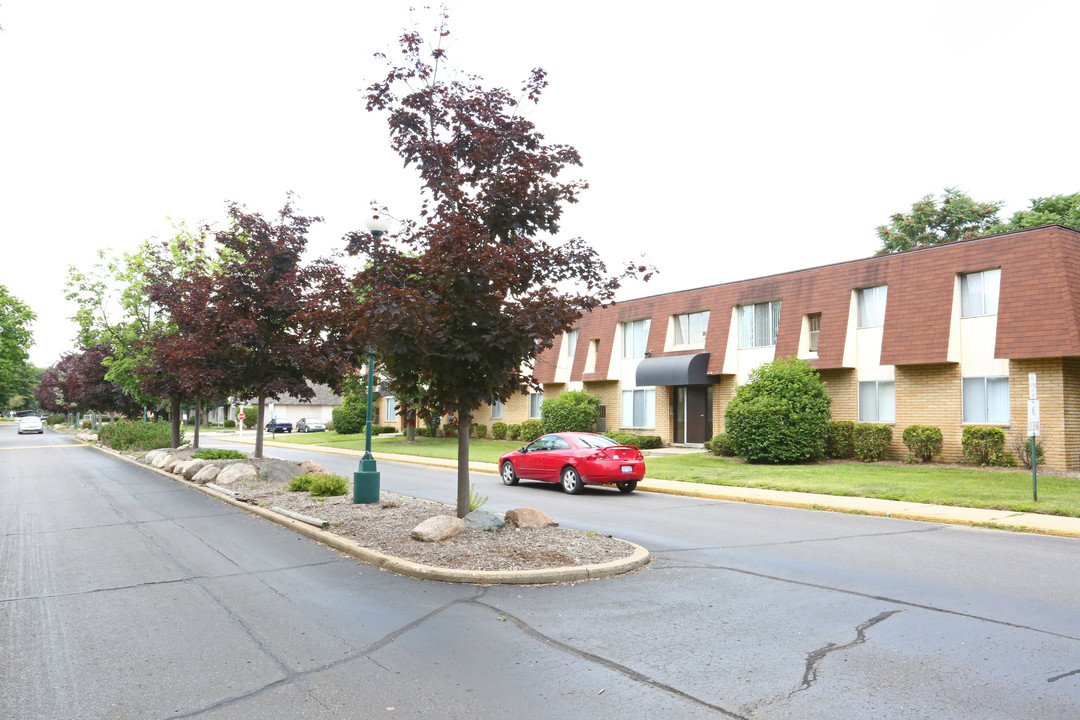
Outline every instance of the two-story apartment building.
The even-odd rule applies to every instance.
[[[1080,470],[1080,232],[1056,225],[627,301],[588,314],[536,361],[534,372],[548,398],[570,388],[599,393],[604,406],[606,428],[660,435],[668,444],[699,444],[724,429],[724,411],[736,388],[756,366],[780,357],[798,356],[818,369],[833,400],[833,419],[888,423],[894,427],[894,455],[903,457],[902,430],[912,424],[937,425],[944,435],[944,460],[960,459],[963,426],[985,423],[1002,427],[1010,439],[1026,435],[1029,373],[1036,373],[1047,467]]]

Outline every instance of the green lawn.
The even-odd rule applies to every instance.
[[[995,470],[937,465],[904,465],[851,462],[797,465],[760,465],[704,454],[647,458],[647,477],[722,485],[852,496],[935,504],[1064,515],[1080,517],[1080,479],[1039,474],[1039,502],[1033,502],[1031,474],[1028,470]],[[419,438],[411,445],[400,436],[372,439],[372,450],[379,452],[451,459],[457,458],[457,438]],[[334,432],[278,435],[275,441],[364,450],[364,435],[339,435]],[[470,440],[470,460],[495,463],[503,453],[523,446],[523,441],[474,440]]]
[[[936,465],[902,465],[850,462],[798,465],[760,465],[704,454],[647,458],[647,477],[731,486],[809,492],[957,506],[1013,510],[1019,512],[1036,512],[1080,517],[1080,479],[1040,474],[1038,478],[1038,503],[1033,501],[1031,472],[1027,470],[995,470]]]
[[[456,459],[458,438],[433,438],[417,436],[415,443],[406,443],[404,436],[392,436],[372,438],[372,451],[377,452],[449,459]],[[365,447],[365,439],[363,434],[349,435],[340,435],[332,431],[327,432],[278,435],[274,440],[278,442],[297,443],[364,451]],[[487,439],[470,439],[470,461],[497,463],[501,455],[524,445],[524,441],[499,441]]]

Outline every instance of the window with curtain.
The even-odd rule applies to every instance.
[[[818,349],[818,345],[820,333],[820,327],[821,313],[815,313],[807,316],[808,325],[809,343],[808,350],[815,353]]]
[[[674,345],[700,345],[704,344],[709,318],[709,311],[683,314],[675,316],[674,328],[675,332]]]
[[[568,363],[572,368],[576,350],[576,346],[578,341],[579,331],[577,330],[573,330],[566,333],[566,342]]]
[[[501,419],[503,415],[503,403],[500,401],[494,401],[490,406],[492,419]]]
[[[386,422],[396,422],[397,418],[397,406],[396,399],[392,396],[385,397],[386,405],[385,418]]]
[[[622,390],[622,427],[633,428],[655,428],[655,389]]]
[[[859,421],[864,422],[895,423],[895,385],[893,381],[865,381],[858,384],[859,402]]]
[[[998,377],[979,377],[963,378],[962,384],[963,404],[963,423],[984,423],[1005,424],[1009,423],[1009,385],[1007,375]]]
[[[858,320],[858,327],[862,328],[869,327],[881,327],[884,323],[887,295],[887,285],[874,287],[857,290]]]
[[[997,314],[999,297],[1001,272],[1000,268],[961,275],[961,308],[963,317],[970,317]]]
[[[623,323],[623,357],[628,359],[644,357],[651,322],[649,319],[641,320]]]
[[[543,393],[530,393],[529,400],[529,415],[530,419],[537,419],[541,417],[541,407],[543,400]]]
[[[774,346],[776,342],[779,319],[780,315],[781,301],[776,301],[739,306],[739,348],[746,348]]]

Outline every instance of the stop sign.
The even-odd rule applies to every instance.
[[[240,421],[241,419],[241,421],[245,419],[245,413],[241,412],[237,415],[237,416]]]

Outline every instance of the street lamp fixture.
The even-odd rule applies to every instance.
[[[372,437],[374,362],[374,349],[369,347],[367,373],[367,393],[365,443],[365,453],[360,462],[358,471],[354,473],[353,494],[354,504],[366,503],[370,504],[379,502],[380,484],[380,474],[377,470],[376,461],[371,453]],[[365,221],[365,226],[376,240],[389,230],[390,222],[388,218],[374,214]],[[374,265],[376,277],[378,272],[377,259]]]

